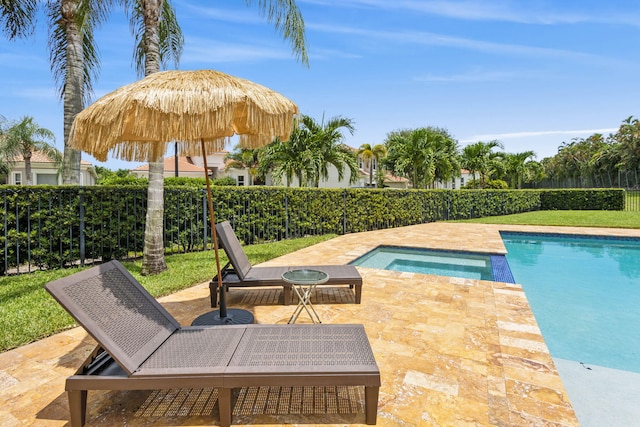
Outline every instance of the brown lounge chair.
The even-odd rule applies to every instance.
[[[360,305],[363,279],[355,267],[350,265],[281,266],[265,267],[252,267],[242,247],[229,222],[226,221],[216,224],[217,235],[221,246],[227,254],[229,261],[222,269],[222,282],[226,289],[230,287],[248,287],[283,286],[283,301],[284,305],[292,304],[292,285],[282,280],[282,274],[289,270],[298,269],[311,269],[325,272],[330,279],[321,286],[330,285],[347,285],[355,290],[355,303]],[[218,299],[218,285],[217,276],[210,283],[211,307],[216,307]]]
[[[77,373],[66,380],[72,427],[82,426],[85,422],[88,390],[145,390],[187,388],[217,388],[221,426],[228,427],[232,420],[232,389],[257,386],[365,386],[365,416],[367,425],[376,423],[380,375],[363,325],[263,325],[182,327],[135,279],[118,261],[112,261],[49,283],[45,287],[54,297],[99,344]]]

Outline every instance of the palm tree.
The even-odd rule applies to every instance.
[[[431,186],[435,181],[446,182],[450,180],[454,177],[460,175],[460,166],[458,148],[456,140],[452,138],[446,130],[434,128],[427,128],[430,138],[429,138],[432,148],[432,161],[433,175],[430,182],[426,183]]]
[[[373,185],[373,165],[375,159],[376,169],[378,173],[381,170],[380,165],[380,159],[386,155],[387,151],[385,146],[381,144],[377,144],[372,147],[371,145],[366,143],[361,145],[356,154],[362,157],[369,170],[369,186],[372,187]]]
[[[31,159],[34,152],[38,150],[59,164],[61,159],[60,152],[48,141],[55,142],[55,136],[50,130],[41,127],[35,123],[33,117],[25,116],[19,121],[0,131],[1,138],[0,143],[0,155],[4,160],[3,164],[11,164],[18,158],[22,157],[25,161],[26,185],[33,185],[33,178],[31,166]]]
[[[495,148],[499,148],[503,149],[503,145],[498,141],[495,140],[487,142],[480,141],[469,145],[463,148],[461,159],[461,164],[463,168],[467,169],[474,178],[476,173],[480,173],[480,186],[483,187],[489,177],[492,166],[492,162],[496,159],[498,153],[491,151]]]
[[[527,180],[528,169],[527,164],[531,162],[527,161],[537,155],[532,151],[527,151],[513,154],[509,153],[504,155],[505,163],[505,170],[508,181],[511,187],[519,189],[522,188],[522,183]]]
[[[226,167],[240,169],[248,168],[251,179],[250,185],[257,183],[263,184],[260,176],[258,171],[259,161],[258,162],[260,149],[255,149],[245,148],[237,146],[234,151],[225,156],[225,160],[229,160],[229,161]]]
[[[319,123],[309,116],[302,115],[300,122],[294,127],[289,142],[283,142],[278,139],[264,148],[259,157],[259,173],[264,175],[270,172],[275,182],[282,182],[283,177],[289,187],[295,177],[300,187],[311,185],[318,187],[320,179],[328,179],[328,166],[332,165],[337,169],[339,181],[344,179],[345,168],[349,169],[350,177],[349,182],[353,183],[357,178],[358,169],[356,159],[351,149],[342,144],[343,135],[340,129],[354,130],[351,119],[339,117],[332,118],[326,123]]]
[[[457,143],[444,128],[427,127],[410,130],[403,130],[390,133],[385,142],[387,149],[387,156],[384,163],[396,175],[407,177],[411,182],[414,188],[426,188],[433,185],[436,179],[441,180],[448,179],[459,172],[459,165],[457,159]]]
[[[618,150],[621,160],[622,166],[626,168],[634,170],[640,168],[640,121],[631,116],[626,119],[623,122],[615,136],[619,146]]]
[[[147,76],[160,71],[161,67],[167,63],[171,57],[177,64],[182,48],[183,40],[181,31],[172,8],[167,0],[136,0],[131,17],[131,26],[134,30],[134,36],[136,40],[134,56],[138,73]],[[147,197],[147,207],[144,240],[143,258],[141,274],[146,275],[157,274],[167,269],[164,257],[163,227],[164,211],[164,164],[162,154],[155,159],[149,159],[149,173]]]
[[[93,35],[96,28],[106,19],[111,8],[118,0],[62,0],[46,2],[47,13],[49,20],[49,42],[51,67],[60,97],[63,101],[64,119],[63,135],[64,143],[63,184],[79,184],[81,151],[71,148],[68,144],[71,127],[74,119],[88,101],[92,92],[93,82],[97,77],[99,61]]]
[[[262,149],[259,155],[259,162],[258,173],[263,176],[270,172],[275,183],[282,183],[283,177],[288,188],[296,177],[300,187],[304,186],[309,180],[313,173],[311,153],[307,146],[308,136],[308,132],[296,124],[288,142],[283,142],[279,138]]]
[[[319,187],[319,180],[328,178],[328,165],[334,166],[338,173],[338,180],[344,180],[345,166],[350,170],[349,184],[354,183],[357,179],[358,169],[357,160],[352,150],[343,144],[344,137],[342,130],[346,130],[353,134],[355,130],[351,119],[338,116],[331,118],[325,123],[324,118],[320,124],[309,116],[303,115],[301,119],[301,126],[307,139],[307,146],[310,151],[310,156],[312,160],[312,171],[309,177],[315,187]]]

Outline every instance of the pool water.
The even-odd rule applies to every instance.
[[[507,259],[516,282],[522,285],[536,319],[552,356],[584,363],[640,373],[640,239],[626,239],[581,237],[503,232],[502,237],[508,252]]]
[[[352,262],[351,265],[389,270],[465,278],[483,280],[493,280],[491,260],[490,255],[462,252],[433,250],[387,246],[380,246]]]

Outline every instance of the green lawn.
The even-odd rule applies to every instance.
[[[593,227],[628,228],[640,228],[640,212],[620,211],[537,211],[511,215],[488,217],[469,220],[462,220],[457,222],[468,222],[492,224],[538,225]]]
[[[73,326],[75,322],[59,304],[44,290],[44,285],[50,281],[78,272],[80,268],[44,271],[21,275],[0,277],[0,343],[0,352],[37,340]],[[168,270],[160,274],[151,276],[140,276],[141,261],[122,263],[154,297],[170,294],[179,290],[210,280],[215,274],[215,259],[212,251],[166,256]],[[327,235],[288,240],[272,243],[258,244],[244,247],[247,254],[253,265],[335,237],[335,235]],[[222,265],[227,262],[226,254],[220,251]]]

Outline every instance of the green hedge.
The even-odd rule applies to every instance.
[[[510,214],[542,209],[622,209],[624,204],[624,190],[404,190],[382,189],[337,189],[212,186],[212,192],[216,221],[230,220],[240,240],[247,244],[288,238],[331,233],[340,234],[396,227],[442,220],[461,219]],[[147,191],[143,185],[82,187],[66,186],[0,186],[0,193],[3,197],[0,208],[4,221],[0,237],[0,274],[13,267],[57,268],[92,259],[120,259],[142,255],[143,250]],[[206,193],[202,186],[166,185],[165,193],[164,243],[167,252],[183,252],[203,249],[211,243]]]
[[[623,210],[625,203],[625,189],[555,189],[551,190],[541,190],[541,210]]]

